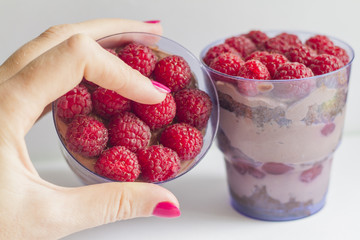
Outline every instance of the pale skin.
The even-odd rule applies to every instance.
[[[119,59],[98,45],[95,40],[115,33],[130,31],[148,32],[158,34],[162,33],[161,25],[121,19],[100,19],[74,24],[68,24],[51,27],[35,39],[27,43],[6,60],[0,67],[0,197],[0,239],[57,239],[85,229],[120,220],[152,216],[155,206],[161,202],[169,202],[178,207],[179,203],[174,195],[164,188],[157,185],[145,183],[112,183],[70,188],[55,185],[42,179],[36,171],[28,154],[24,137],[37,120],[50,109],[49,104],[81,82],[82,77],[103,87],[116,91],[123,96],[138,102],[152,104],[159,103],[165,98],[165,94],[160,92],[152,85],[150,80],[128,66]]]

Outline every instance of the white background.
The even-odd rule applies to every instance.
[[[351,45],[355,51],[355,59],[353,63],[343,145],[339,148],[338,159],[335,165],[332,189],[329,193],[332,198],[343,202],[329,201],[329,207],[318,215],[304,220],[280,224],[266,223],[250,220],[237,214],[229,207],[222,158],[215,145],[200,165],[182,179],[168,186],[179,198],[182,204],[183,216],[172,223],[192,231],[198,230],[198,240],[207,232],[211,233],[206,239],[213,239],[223,236],[227,239],[262,239],[270,234],[277,234],[284,237],[287,229],[297,232],[294,239],[314,239],[326,233],[324,239],[360,239],[359,232],[351,219],[355,219],[356,215],[352,210],[360,211],[354,200],[360,201],[358,194],[351,200],[339,198],[350,191],[349,185],[354,179],[349,177],[348,169],[342,163],[356,163],[358,159],[356,150],[360,138],[360,113],[359,109],[360,97],[360,69],[357,55],[360,51],[360,31],[358,27],[360,22],[360,1],[354,0],[304,0],[300,1],[280,0],[223,0],[209,1],[183,0],[179,1],[153,0],[106,0],[96,1],[80,0],[34,0],[30,1],[8,0],[0,0],[0,62],[4,61],[13,52],[24,43],[35,37],[52,25],[76,22],[97,18],[114,17],[142,20],[161,20],[164,30],[163,35],[178,42],[198,57],[202,48],[209,43],[220,38],[246,32],[253,29],[266,30],[295,30],[315,32],[340,38]],[[62,160],[51,116],[50,114],[34,126],[26,137],[31,157],[42,175],[51,181],[68,186],[73,186],[79,184]],[[181,237],[174,232],[181,230],[167,221],[159,220],[136,220],[110,225],[74,235],[71,239],[91,239],[120,238],[121,234],[131,237],[131,231],[135,232],[138,225],[145,229],[165,226],[174,233],[176,239]],[[208,189],[205,194],[195,195],[200,189],[205,189],[208,183],[213,187]],[[200,177],[204,175],[206,180],[194,185],[190,182]],[[228,226],[238,231],[220,231]],[[181,184],[191,184],[190,190]],[[341,205],[346,202],[347,213]],[[153,239],[148,235],[144,235],[146,239]],[[230,232],[236,235],[226,236]],[[219,225],[219,232],[214,232]],[[301,229],[312,232],[304,233]],[[194,201],[190,200],[193,193]],[[162,239],[159,234],[156,239]],[[62,175],[68,177],[63,180]],[[349,222],[342,220],[349,218]],[[59,168],[54,170],[54,166]]]

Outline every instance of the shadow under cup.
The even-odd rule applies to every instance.
[[[220,106],[220,122],[217,137],[217,144],[224,155],[232,206],[241,213],[250,217],[263,220],[280,221],[299,219],[314,214],[324,206],[329,183],[330,173],[333,156],[341,140],[344,122],[349,79],[352,61],[354,54],[350,46],[336,39],[330,39],[337,45],[345,49],[350,57],[350,62],[339,70],[323,75],[297,80],[254,80],[226,75],[207,67],[217,89]],[[205,55],[208,49],[225,41],[221,40],[210,45],[201,52],[202,59]],[[306,39],[313,35],[302,35]]]

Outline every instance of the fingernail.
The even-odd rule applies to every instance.
[[[143,22],[148,23],[155,24],[160,23],[160,20],[147,20],[149,21],[145,21]]]
[[[172,91],[169,88],[162,84],[156,81],[152,80],[151,81],[152,83],[157,90],[163,93],[169,93]]]
[[[154,216],[163,217],[169,218],[178,217],[182,214],[181,213],[178,207],[177,207],[173,204],[169,202],[162,202],[158,203],[153,212],[153,214]]]

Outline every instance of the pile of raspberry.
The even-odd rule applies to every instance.
[[[254,30],[244,34],[227,38],[224,42],[209,49],[203,59],[204,63],[215,70],[228,75],[241,77],[247,79],[274,80],[300,79],[325,74],[336,70],[346,65],[349,61],[349,57],[346,51],[342,48],[334,44],[327,36],[321,35],[312,36],[303,43],[297,35],[284,32],[274,37],[269,37],[265,32]],[[314,80],[295,83],[279,85],[278,89],[275,89],[277,96],[287,98],[290,96],[302,97],[309,93],[315,86]],[[239,92],[248,96],[255,96],[260,93],[256,81],[237,81]],[[223,81],[229,81],[229,79],[224,78]]]
[[[66,133],[63,138],[69,151],[90,159],[97,159],[93,169],[97,174],[116,181],[133,181],[162,182],[173,178],[179,173],[182,163],[194,160],[201,150],[203,145],[203,135],[212,110],[212,102],[207,93],[197,88],[189,65],[183,57],[175,55],[164,54],[147,46],[134,42],[122,46],[107,50],[144,75],[168,87],[171,91],[162,103],[151,105],[143,104],[132,101],[111,90],[103,88],[84,79],[81,83],[56,101],[56,117],[67,125]]]

